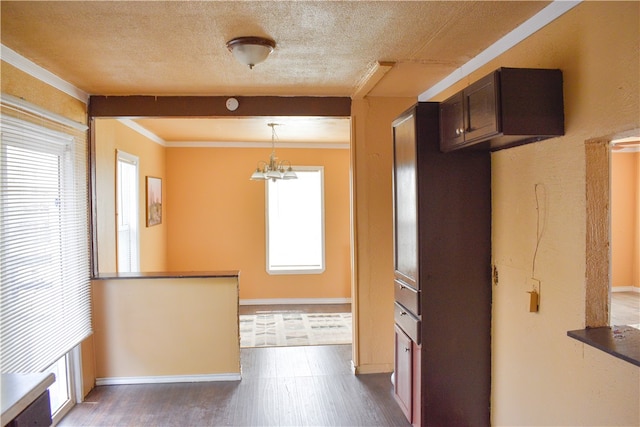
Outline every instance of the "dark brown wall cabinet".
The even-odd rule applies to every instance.
[[[475,148],[495,150],[537,141],[556,136],[564,135],[563,95],[562,74],[560,70],[546,69],[530,69],[500,68],[441,103],[440,108],[441,129],[440,138],[441,150],[445,152],[473,145]]]
[[[461,150],[445,154],[439,150],[439,103],[418,103],[393,121],[394,149],[393,179],[394,219],[394,278],[396,336],[394,388],[397,401],[413,425],[434,426],[478,426],[489,425],[490,389],[491,269],[490,155],[489,151]]]

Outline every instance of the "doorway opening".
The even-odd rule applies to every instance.
[[[611,283],[610,326],[623,325],[631,326],[640,329],[640,137],[630,137],[612,140],[610,146],[610,188],[611,210],[610,230],[611,240]]]
[[[638,173],[638,165],[634,165],[635,171],[630,173],[631,179],[625,179],[625,185],[631,185],[637,189],[630,191],[624,190],[618,195],[613,195],[621,189],[619,180],[613,175],[618,175],[619,170],[613,170],[612,162],[613,152],[619,151],[623,148],[631,148],[634,152],[640,145],[640,129],[636,129],[614,137],[594,138],[585,142],[586,184],[586,278],[585,301],[585,328],[607,327],[618,322],[629,325],[637,325],[640,312],[637,307],[631,309],[632,323],[620,318],[618,313],[619,299],[616,290],[621,289],[620,277],[628,277],[622,271],[631,271],[631,284],[624,284],[622,289],[630,290],[632,294],[640,295],[637,291],[640,287],[637,262],[629,264],[623,261],[630,251],[630,259],[637,261],[640,245],[638,241],[638,203],[640,199],[637,188]],[[625,246],[616,241],[619,235],[630,236],[631,246]],[[621,224],[615,209],[632,218],[629,223]],[[627,210],[612,207],[616,200],[625,202],[620,206],[628,206]]]
[[[352,249],[350,152],[351,122],[349,117],[266,117],[226,118],[209,117],[157,118],[93,118],[96,170],[105,176],[113,174],[113,149],[117,150],[116,188],[106,179],[97,182],[96,205],[111,207],[116,199],[119,206],[107,213],[97,212],[95,230],[106,235],[97,239],[98,274],[111,271],[117,266],[117,272],[140,271],[140,267],[155,262],[157,271],[169,268],[173,271],[210,271],[236,268],[242,272],[239,315],[262,315],[261,323],[284,324],[288,334],[293,330],[333,331],[332,335],[319,342],[312,339],[309,345],[352,343],[351,266]],[[297,272],[270,274],[272,270],[291,270],[281,266],[292,260],[266,257],[266,184],[248,180],[257,163],[272,146],[267,124],[275,121],[282,124],[277,144],[278,153],[303,169],[313,166],[322,166],[324,170],[324,236],[319,254],[313,251],[313,260],[299,259],[303,251],[296,252]],[[127,178],[144,172],[126,172],[137,167],[143,171],[152,170],[166,182],[166,220],[161,228],[148,229],[140,219],[137,235],[133,221],[125,221],[128,207],[144,206],[133,201],[141,198],[130,189],[144,190],[143,182],[124,184]],[[285,246],[301,236],[288,236],[281,242]],[[303,336],[296,336],[291,345],[302,345]],[[145,212],[129,215],[140,218]],[[311,269],[298,264],[311,263]],[[275,333],[269,329],[263,336]],[[114,223],[119,227],[112,233]],[[305,270],[316,270],[311,275]]]

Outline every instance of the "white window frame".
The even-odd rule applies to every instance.
[[[120,195],[121,186],[119,170],[119,165],[121,162],[135,166],[136,172],[136,182],[133,190],[137,215],[134,222],[135,226],[135,234],[130,251],[131,268],[126,270],[126,272],[140,272],[140,227],[139,220],[140,216],[139,203],[139,157],[117,149],[116,160],[116,247],[117,255],[116,259],[118,272],[124,272],[120,263],[120,225],[122,212],[121,205],[121,193]]]
[[[269,187],[275,183],[269,179],[265,183],[265,220],[266,242],[266,272],[271,275],[304,274],[322,274],[325,270],[325,226],[324,181],[324,166],[293,166],[293,171],[302,173],[310,171],[320,173],[320,208],[321,212],[320,219],[321,247],[320,249],[321,253],[319,265],[293,265],[277,267],[272,265],[270,254],[270,237],[269,198]],[[282,180],[281,183],[286,183],[286,180]]]

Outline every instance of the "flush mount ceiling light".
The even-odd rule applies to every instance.
[[[248,65],[251,70],[255,65],[264,61],[274,49],[276,45],[275,41],[260,37],[251,36],[249,37],[241,37],[235,38],[227,42],[226,45],[229,50],[240,63]]]
[[[275,155],[275,141],[276,137],[275,128],[279,124],[275,123],[269,123],[267,124],[272,130],[271,142],[272,148],[270,158],[268,163],[264,161],[259,161],[256,169],[251,176],[249,180],[270,180],[275,181],[281,179],[288,180],[293,179],[297,179],[297,176],[293,170],[289,161],[285,160],[278,162],[277,158]]]

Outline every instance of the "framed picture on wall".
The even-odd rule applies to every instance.
[[[162,179],[156,177],[146,176],[146,226],[149,227],[157,225],[162,223]]]

